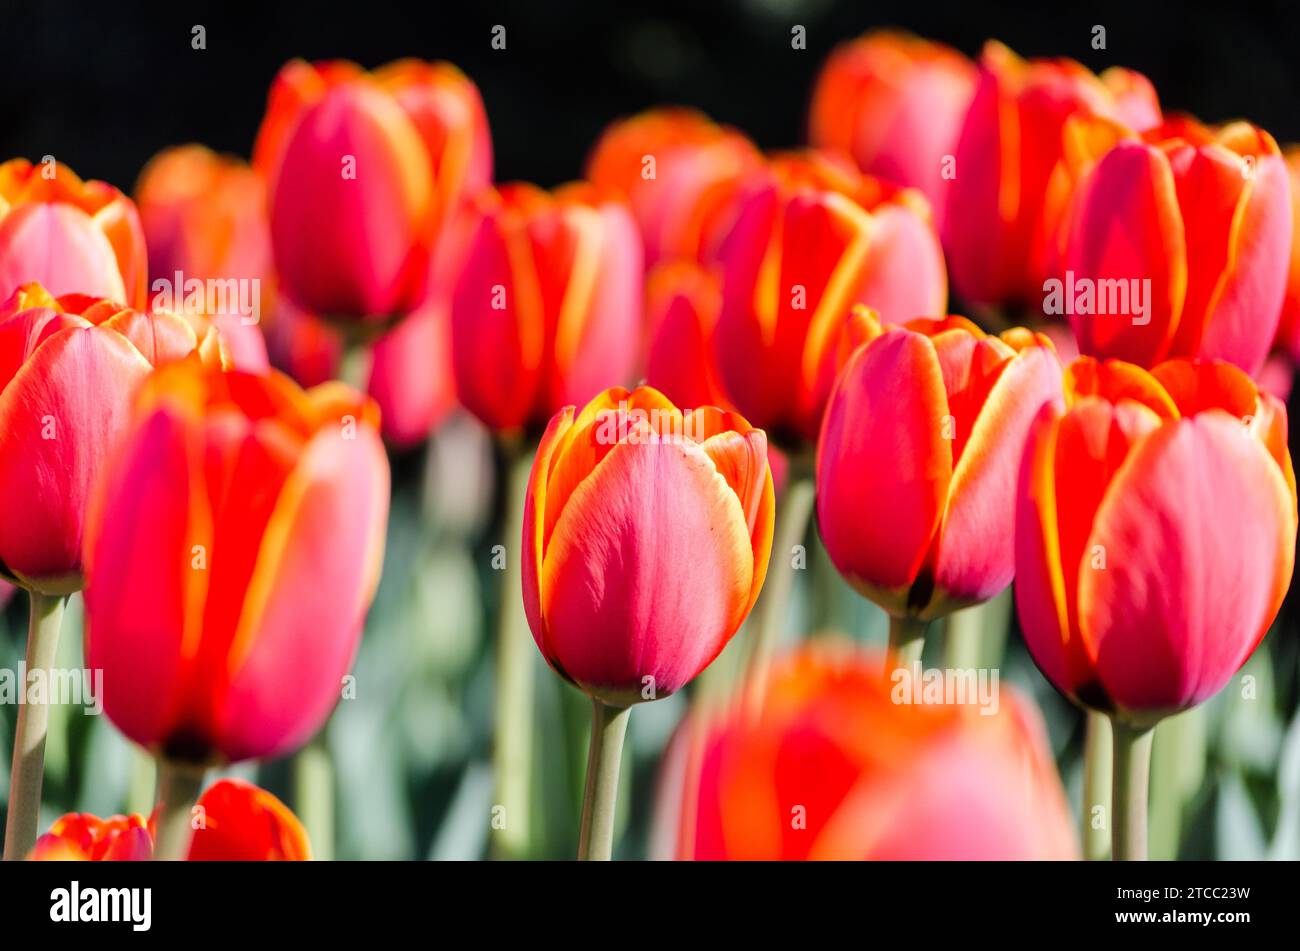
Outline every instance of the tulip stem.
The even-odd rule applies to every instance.
[[[796,569],[795,548],[803,543],[814,507],[815,487],[811,474],[792,463],[787,484],[783,491],[777,512],[771,562],[758,606],[757,624],[749,643],[749,651],[744,672],[744,710],[755,716],[760,710],[781,625],[785,622]]]
[[[13,750],[4,851],[4,860],[21,860],[30,852],[36,841],[43,781],[44,757],[50,710],[49,686],[57,649],[61,621],[66,597],[48,595],[32,590],[29,594],[29,626],[25,659],[26,675],[19,687],[22,694],[18,711]],[[38,670],[46,686],[33,700],[27,696],[27,684]]]
[[[311,741],[295,754],[292,765],[292,778],[294,793],[294,806],[311,843],[313,857],[318,860],[329,860],[333,858],[334,808],[334,769],[325,731],[323,727]]]
[[[154,859],[162,861],[184,860],[188,854],[194,830],[194,807],[202,790],[206,769],[191,763],[180,763],[159,756],[157,761],[158,791]]]
[[[526,857],[530,833],[530,785],[532,761],[533,701],[536,652],[523,614],[521,565],[524,505],[532,462],[532,453],[506,448],[503,469],[507,477],[503,542],[505,562],[499,591],[493,757],[496,782],[495,805],[501,808],[504,822],[494,824],[493,854],[498,858],[515,859]]]
[[[1147,834],[1148,788],[1153,731],[1150,727],[1138,728],[1112,718],[1113,750],[1113,785],[1112,789],[1113,823],[1112,857],[1117,860],[1145,860],[1147,856]]]
[[[897,616],[891,615],[889,625],[889,651],[891,656],[887,663],[895,665],[891,669],[902,667],[909,667],[913,664],[921,661],[924,647],[926,630],[929,622],[913,616]]]
[[[1084,759],[1083,792],[1081,807],[1081,835],[1084,859],[1091,861],[1104,861],[1110,857],[1110,827],[1113,821],[1111,817],[1112,730],[1109,718],[1104,714],[1089,710],[1086,715]]]
[[[611,860],[621,759],[630,708],[613,706],[593,697],[592,725],[581,820],[578,859],[584,861],[606,861]]]

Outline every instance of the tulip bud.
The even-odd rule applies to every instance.
[[[103,468],[86,532],[87,664],[102,670],[105,713],[126,736],[173,762],[201,765],[281,754],[299,746],[319,728],[338,699],[377,583],[385,533],[390,478],[372,405],[338,383],[303,392],[284,376],[221,372],[190,359],[160,369],[143,385],[114,458]]]
[[[82,181],[72,170],[48,157],[38,166],[19,158],[0,164],[0,300],[9,298],[22,284],[40,283],[54,296],[77,294],[120,301],[137,308],[145,307],[146,250],[141,224],[134,204],[119,190],[101,181]]]
[[[541,653],[557,673],[600,701],[620,707],[669,695],[688,683],[719,654],[751,610],[765,577],[771,548],[774,505],[765,436],[736,415],[711,407],[682,411],[651,387],[606,390],[576,415],[572,406],[555,415],[540,443],[526,495],[523,544],[523,591],[529,624]]]
[[[855,351],[837,380],[827,408],[817,456],[818,518],[825,547],[837,568],[853,587],[896,617],[933,618],[992,597],[1012,581],[1016,478],[1029,426],[1042,404],[1061,400],[1061,368],[1046,337],[1019,329],[989,337],[964,318],[950,317],[941,321],[918,320],[894,329]]]
[[[1026,644],[1044,675],[1071,699],[1140,726],[1205,701],[1223,687],[1259,643],[1279,609],[1292,575],[1297,526],[1295,479],[1287,446],[1285,409],[1232,364],[1171,360],[1148,372],[1128,363],[1083,358],[1070,365],[1065,376],[1066,403],[1044,407],[1033,425],[1020,471],[1016,529],[1016,601]]]
[[[647,276],[646,320],[649,336],[646,372],[646,382],[662,392],[677,404],[686,406],[727,405],[727,400],[716,371],[712,338],[721,307],[720,283],[714,274],[692,261],[677,260],[658,265]]]

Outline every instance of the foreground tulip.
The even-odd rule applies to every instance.
[[[566,186],[551,194],[526,184],[512,184],[479,196],[468,246],[451,306],[453,364],[460,402],[496,432],[513,432],[532,427],[539,429],[564,405],[585,403],[610,384],[630,378],[639,347],[642,324],[642,249],[636,226],[625,204],[584,183]]]
[[[647,267],[668,260],[682,259],[703,262],[711,257],[734,212],[739,188],[745,177],[763,165],[758,149],[742,133],[728,127],[719,126],[700,113],[686,108],[659,108],[611,124],[595,145],[587,163],[587,177],[596,185],[626,197],[637,220],[644,242]]]
[[[337,319],[353,333],[371,332],[412,311],[423,297],[439,225],[467,179],[489,179],[491,154],[486,121],[476,88],[451,65],[400,61],[368,74],[349,62],[313,64],[295,60],[283,69],[273,85],[253,161],[269,182],[272,244],[282,288],[301,308]]]
[[[299,746],[320,728],[338,699],[377,583],[385,534],[389,477],[372,404],[337,383],[303,392],[285,377],[222,372],[190,359],[162,369],[149,378],[137,398],[129,427],[101,480],[86,534],[87,664],[103,671],[103,709],[121,732],[159,757],[164,808],[158,835],[170,853],[183,837],[187,809],[204,768],[217,763],[282,754]]]
[[[0,300],[6,299],[24,284],[39,282],[54,295],[80,294],[120,301],[137,308],[145,307],[146,252],[143,233],[135,205],[117,189],[100,181],[83,181],[65,166],[49,157],[37,166],[19,158],[0,164]]]
[[[557,673],[592,697],[594,714],[579,857],[609,858],[619,756],[630,705],[675,693],[717,657],[753,607],[766,573],[771,546],[774,502],[765,435],[734,414],[710,407],[681,412],[655,389],[643,387],[631,392],[616,388],[604,392],[577,414],[571,406],[555,416],[543,437],[532,470],[524,514],[523,589],[527,617],[540,652]]]
[[[1120,858],[1145,857],[1146,767],[1152,727],[1161,718],[1199,704],[1220,690],[1253,652],[1275,617],[1292,575],[1297,526],[1295,481],[1287,445],[1285,409],[1230,363],[1173,360],[1148,371],[1117,361],[1100,362],[1082,357],[1066,373],[1066,405],[1045,407],[1033,425],[1021,467],[1016,529],[1016,599],[1022,630],[1034,660],[1052,683],[1075,702],[1110,715],[1115,729],[1114,856]]]
[[[749,182],[735,222],[719,250],[723,303],[714,340],[720,379],[737,408],[784,445],[803,447],[815,441],[824,404],[836,371],[864,331],[849,318],[853,304],[864,303],[888,323],[944,313],[947,293],[942,254],[922,195],[862,176],[835,156],[812,154],[780,157]]]
[[[1098,116],[1139,132],[1160,123],[1160,110],[1152,85],[1139,74],[1116,67],[1097,77],[1073,60],[1022,60],[1000,43],[989,42],[981,55],[979,80],[957,144],[944,219],[944,244],[954,288],[967,303],[983,305],[1040,305],[1045,274],[1036,246],[1054,231],[1054,221],[1044,221],[1044,215],[1059,213],[1059,201],[1051,201],[1053,174],[1063,157],[1065,123],[1074,115]]]
[[[291,811],[277,797],[243,780],[223,779],[210,786],[197,801],[193,834],[186,857],[190,861],[261,861],[308,860],[312,856],[306,832]],[[92,814],[71,814],[60,817],[37,842],[30,856],[31,860],[136,861],[152,859],[154,851],[152,823],[140,815],[118,816],[101,819]]]
[[[891,31],[879,31],[840,45],[830,55],[819,76],[810,108],[809,139],[814,147],[834,149],[850,154],[864,172],[924,191],[940,225],[953,168],[945,177],[945,162],[951,163],[963,122],[975,89],[976,69],[966,57],[945,45]]]
[[[991,598],[1012,581],[1016,478],[1029,427],[1041,405],[1061,401],[1061,368],[1047,338],[1019,329],[989,337],[964,318],[950,317],[939,321],[918,320],[893,329],[855,351],[840,375],[828,405],[817,456],[818,519],[826,549],[838,570],[859,593],[881,605],[891,616],[891,645],[905,663],[919,658],[927,620]]]
[[[1172,120],[1142,138],[1122,140],[1101,159],[1075,195],[1063,265],[1065,276],[1064,301],[1082,353],[1125,360],[1149,367],[1171,356],[1229,360],[1252,374],[1261,367],[1274,338],[1284,300],[1290,263],[1292,222],[1288,172],[1277,145],[1267,133],[1241,122],[1212,131],[1188,119]],[[1093,300],[1080,299],[1089,288]]]
[[[1009,690],[991,694],[986,704],[906,702],[901,678],[882,678],[879,658],[845,646],[821,644],[777,662],[759,719],[736,714],[701,723],[696,712],[670,750],[668,766],[685,757],[662,788],[661,803],[681,798],[678,815],[665,817],[675,840],[669,855],[700,860],[1068,860],[1078,855],[1067,806],[1040,718],[1034,706]]]

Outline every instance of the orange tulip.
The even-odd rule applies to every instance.
[[[825,644],[807,648],[775,664],[757,721],[743,714],[704,722],[696,712],[671,748],[668,768],[676,774],[662,788],[662,806],[680,797],[681,805],[669,829],[677,857],[710,860],[1038,860],[1078,857],[1070,815],[1040,717],[1031,703],[1008,690],[1000,691],[995,712],[971,703],[925,704],[898,700],[900,683],[881,676],[879,657]]]
[[[894,31],[877,31],[836,47],[822,69],[813,93],[808,138],[814,147],[835,149],[850,154],[864,172],[923,191],[933,208],[937,224],[941,224],[950,176],[944,176],[944,162],[952,155],[975,88],[976,68],[966,57],[947,46]]]
[[[833,563],[853,587],[896,617],[933,618],[992,597],[1011,582],[1014,569],[1013,533],[1016,480],[1027,433],[1040,406],[1061,400],[1061,368],[1048,338],[1020,329],[989,337],[963,317],[950,317],[940,321],[917,320],[891,330],[854,352],[838,378],[828,405],[817,456],[817,512],[823,540]]]
[[[688,683],[719,654],[753,607],[767,571],[775,506],[764,435],[736,415],[711,407],[682,411],[649,386],[631,392],[618,388],[605,391],[578,413],[568,406],[554,417],[542,439],[532,470],[524,512],[523,581],[525,609],[538,647],[555,672],[604,703],[621,706],[668,695]]]
[[[40,283],[56,296],[79,294],[125,302],[136,309],[145,307],[146,252],[143,233],[135,205],[117,189],[101,181],[82,181],[71,169],[49,158],[37,166],[19,158],[0,164],[0,300],[9,298],[22,284]]]
[[[922,195],[862,176],[845,160],[819,153],[775,158],[768,169],[749,180],[736,221],[719,250],[723,301],[715,339],[716,358],[724,388],[739,410],[784,443],[799,445],[814,441],[834,375],[852,347],[877,331],[852,317],[852,304],[865,303],[885,324],[944,312],[947,294],[943,257]]]
[[[6,444],[0,455],[0,493],[12,502],[0,510],[0,556],[6,575],[25,586],[50,594],[66,594],[82,587],[82,540],[92,482],[127,421],[132,393],[154,366],[180,359],[201,345],[193,325],[182,317],[166,313],[143,314],[106,301],[75,295],[55,298],[39,285],[19,287],[0,307],[0,427]],[[205,359],[220,363],[220,345],[215,334],[203,339]]]
[[[1293,145],[1287,147],[1283,155],[1288,174],[1291,206],[1292,235],[1287,282],[1276,338],[1277,348],[1288,356],[1293,364],[1300,363],[1300,243],[1295,237],[1300,231],[1300,146]]]
[[[355,654],[365,613],[375,591],[382,557],[390,478],[373,405],[339,383],[304,392],[284,377],[218,371],[191,359],[158,370],[143,386],[113,460],[104,469],[86,532],[87,665],[103,670],[103,709],[125,735],[168,760],[202,764],[274,755],[296,748],[318,729],[341,695],[341,682]]]
[[[607,386],[630,378],[639,349],[642,329],[642,249],[636,226],[625,204],[581,182],[548,193],[527,184],[506,185],[479,195],[462,268],[451,303],[452,358],[460,402],[493,430],[508,431],[542,425],[565,404],[587,402]]]
[[[745,135],[734,129],[717,125],[699,112],[678,106],[650,110],[610,125],[593,148],[587,162],[587,177],[595,184],[627,198],[641,230],[647,266],[671,259],[709,260],[734,213],[737,194],[744,177],[762,166],[761,154]]]
[[[242,861],[310,860],[311,855],[308,837],[299,820],[280,800],[268,792],[242,780],[222,779],[212,785],[198,800],[195,816],[201,818],[194,830],[187,857],[189,861],[223,860]],[[99,818],[93,815],[70,813],[59,818],[37,842],[30,860],[143,861],[153,858],[153,822],[138,815]]]
[[[1285,297],[1291,249],[1292,213],[1287,169],[1276,143],[1267,133],[1243,122],[1212,130],[1182,117],[1138,137],[1123,139],[1100,160],[1076,192],[1062,264],[1065,271],[1064,303],[1082,352],[1096,357],[1114,357],[1147,366],[1178,356],[1229,360],[1252,374],[1262,365],[1274,338]],[[1070,290],[1070,285],[1095,290],[1093,302]]]
[[[1058,689],[1078,702],[1141,725],[1204,701],[1222,688],[1258,645],[1276,614],[1291,580],[1297,527],[1295,478],[1287,448],[1286,410],[1238,369],[1224,362],[1169,361],[1148,372],[1130,364],[1081,358],[1067,369],[1065,408],[1045,406],[1032,428],[1021,469],[1016,531],[1016,598],[1024,637],[1038,666]]]
[[[1153,87],[1141,74],[1113,67],[1098,77],[1071,59],[1023,61],[1001,43],[989,42],[981,55],[979,80],[957,144],[944,220],[944,244],[955,290],[968,302],[993,305],[1040,305],[1045,263],[1041,248],[1055,231],[1062,201],[1051,187],[1065,152],[1064,124],[1073,116],[1097,116],[1140,131],[1160,123],[1160,111]]]

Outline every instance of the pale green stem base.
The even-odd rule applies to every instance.
[[[295,811],[307,834],[313,859],[330,861],[334,854],[335,797],[334,769],[323,728],[313,739],[295,755],[292,766]]]
[[[1113,826],[1112,857],[1117,860],[1145,860],[1147,856],[1147,835],[1148,789],[1153,731],[1150,727],[1138,728],[1112,720],[1113,746]]]
[[[891,615],[889,625],[889,645],[890,657],[886,660],[887,672],[901,668],[908,668],[922,659],[928,622],[914,617],[896,617]]]
[[[29,594],[29,629],[25,657],[28,676],[35,671],[42,671],[47,687],[37,703],[25,702],[19,706],[14,741],[4,851],[4,860],[22,860],[30,852],[37,838],[44,768],[44,756],[50,713],[48,687],[57,650],[59,631],[66,597],[46,595],[32,590]],[[25,681],[18,687],[25,691],[27,686]]]
[[[620,767],[630,708],[613,707],[593,697],[592,726],[582,810],[578,856],[579,860],[610,861],[612,852]]]
[[[194,806],[202,791],[205,769],[191,764],[174,763],[160,757],[158,761],[158,780],[159,794],[157,808],[154,859],[161,861],[183,860],[187,857],[194,830],[195,821]]]
[[[1104,714],[1089,710],[1086,715],[1083,783],[1081,807],[1081,840],[1084,860],[1103,861],[1110,857],[1112,816],[1111,799],[1112,763],[1112,733],[1110,719]]]

